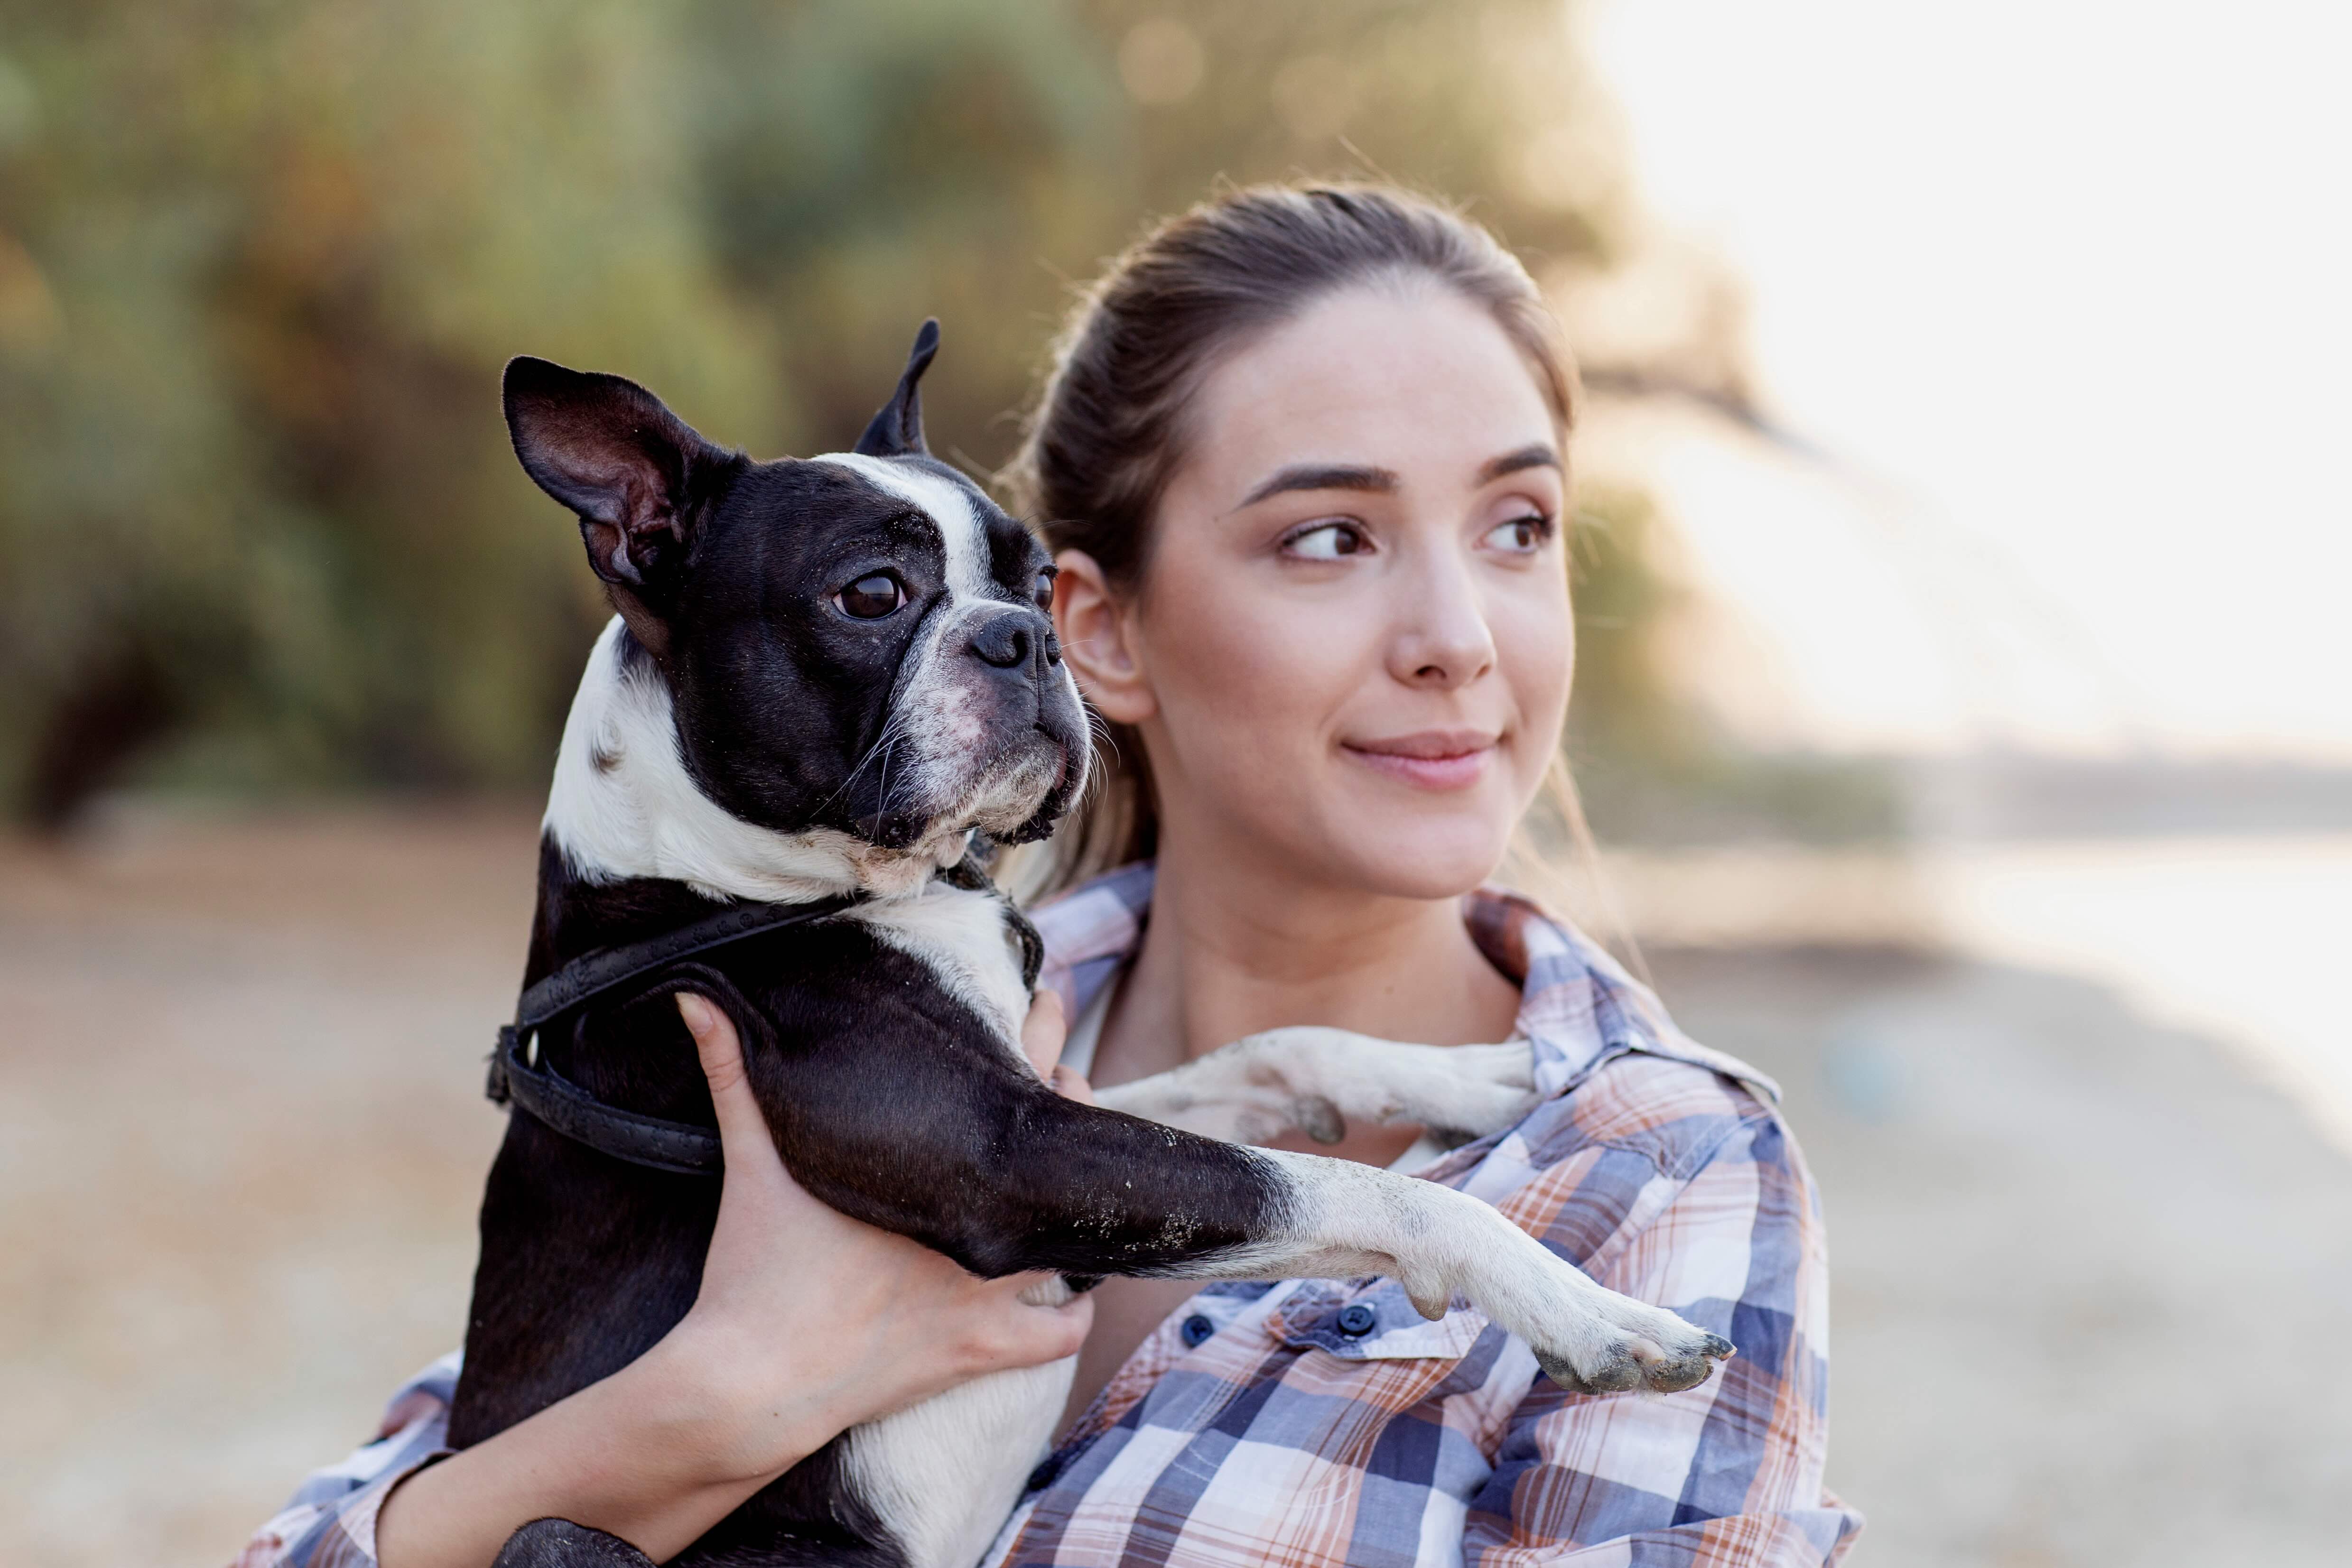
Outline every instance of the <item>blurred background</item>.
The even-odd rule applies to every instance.
[[[521,350],[641,379],[708,434],[764,455],[846,445],[884,392],[924,314],[947,324],[927,398],[935,444],[980,476],[999,463],[1068,293],[1148,222],[1232,178],[1381,174],[1460,199],[1524,256],[1570,327],[1592,398],[1580,447],[1579,670],[1570,748],[1605,854],[1581,905],[1632,936],[1685,1027],[1777,1074],[1822,1186],[1835,1258],[1832,1484],[1872,1516],[1857,1563],[2335,1563],[2352,1478],[2352,1030],[2336,991],[2352,927],[2352,514],[2339,476],[2352,331],[2346,14],[2325,5],[1668,0],[687,0],[666,5],[551,0],[0,0],[0,1561],[217,1564],[310,1469],[368,1437],[390,1387],[460,1336],[478,1184],[501,1122],[478,1097],[479,1061],[520,972],[539,792],[600,605],[570,524],[516,469],[496,409],[498,368]]]

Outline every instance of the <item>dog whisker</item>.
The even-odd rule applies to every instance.
[[[900,737],[904,720],[903,711],[894,709],[887,717],[880,733],[845,776],[838,788],[818,803],[818,811],[827,808],[845,795],[866,767],[879,758],[887,758],[887,748]]]

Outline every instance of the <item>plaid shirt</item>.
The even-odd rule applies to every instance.
[[[1863,1521],[1822,1486],[1826,1427],[1826,1263],[1817,1196],[1766,1077],[1679,1034],[1654,998],[1580,934],[1513,894],[1487,889],[1466,900],[1466,920],[1480,947],[1523,988],[1517,1030],[1534,1043],[1539,1104],[1515,1128],[1448,1153],[1416,1173],[1478,1195],[1604,1284],[1733,1339],[1740,1353],[1698,1387],[1671,1396],[1571,1396],[1543,1379],[1526,1343],[1462,1306],[1429,1323],[1387,1279],[1218,1284],[1201,1291],[1146,1340],[1044,1464],[987,1558],[997,1568],[1149,1563],[1153,1568],[1404,1568],[1551,1563],[1796,1568],[1843,1557]],[[375,1511],[396,1480],[440,1452],[456,1356],[436,1363],[395,1396],[378,1441],[310,1479],[245,1551],[237,1568],[342,1568],[372,1563]],[[1116,872],[1035,914],[1048,956],[1043,976],[1076,1018],[1134,954],[1151,894],[1150,866]]]

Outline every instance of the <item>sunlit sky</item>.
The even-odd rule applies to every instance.
[[[2247,0],[2232,6],[2006,0],[1958,7],[1851,0],[1592,0],[1582,15],[1595,59],[1621,105],[1643,199],[1659,225],[1716,250],[1747,283],[1759,385],[1775,413],[1851,465],[1829,474],[1699,430],[1665,441],[1659,475],[1706,586],[1735,607],[1719,674],[1789,738],[1822,744],[1937,747],[1989,742],[2352,757],[2352,5]]]

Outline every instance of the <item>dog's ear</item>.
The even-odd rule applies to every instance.
[[[543,490],[577,513],[590,561],[634,630],[648,602],[657,602],[691,546],[688,490],[702,469],[733,461],[733,455],[710,445],[644,387],[617,376],[572,371],[543,360],[519,356],[505,367],[503,405],[514,448],[524,469]]]
[[[904,371],[893,397],[873,418],[853,450],[858,454],[883,457],[928,453],[923,433],[918,385],[939,349],[940,327],[935,318],[926,319],[919,330]]]

